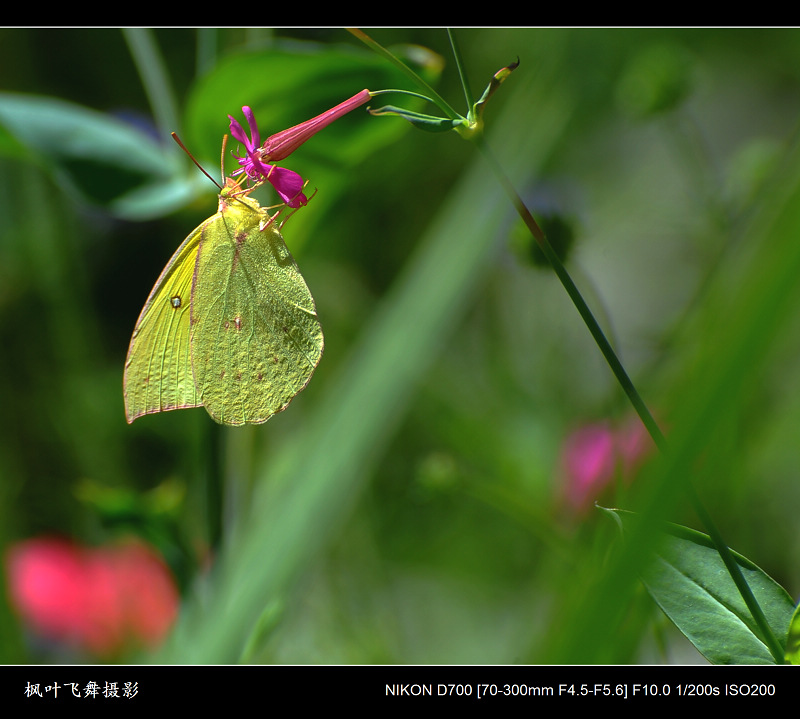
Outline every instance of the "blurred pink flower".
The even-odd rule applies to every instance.
[[[71,644],[100,656],[114,655],[127,648],[143,646],[152,648],[164,638],[177,614],[179,598],[175,582],[163,561],[152,549],[139,542],[95,548],[83,547],[63,539],[43,537],[17,543],[8,550],[6,558],[9,591],[12,604],[34,631],[51,639]]]
[[[616,429],[608,422],[600,422],[584,426],[571,433],[565,440],[561,454],[561,467],[562,493],[567,504],[578,513],[586,512],[614,480],[618,476],[628,483],[632,480],[641,463],[654,447],[644,427],[637,418]]]

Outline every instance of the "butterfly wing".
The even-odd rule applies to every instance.
[[[128,424],[144,414],[198,406],[202,403],[196,391],[191,367],[190,346],[190,316],[191,292],[198,248],[209,224],[217,219],[219,213],[194,230],[175,252],[154,286],[136,324],[130,343],[125,368],[123,390]]]
[[[293,397],[306,386],[322,355],[323,337],[312,296],[276,225],[254,199],[243,197],[228,197],[224,189],[214,233],[206,232],[199,239],[196,275],[191,304],[191,357],[198,397],[214,420],[222,424],[235,425],[264,422],[287,406]]]

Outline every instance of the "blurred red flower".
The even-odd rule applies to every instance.
[[[629,483],[633,478],[641,463],[654,447],[653,443],[639,419],[634,419],[621,428],[615,428],[608,422],[600,422],[586,425],[572,432],[565,440],[561,454],[561,464],[562,492],[565,500],[572,510],[581,513],[589,509],[617,476]]]
[[[151,548],[139,542],[94,548],[84,547],[64,539],[43,537],[17,543],[8,550],[6,558],[9,591],[12,604],[34,631],[50,639],[72,644],[100,656],[115,655],[124,649],[155,646],[164,638],[177,614],[179,595],[173,578],[163,561]]]

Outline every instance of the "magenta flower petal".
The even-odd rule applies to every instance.
[[[605,486],[612,480],[615,468],[615,437],[610,427],[605,422],[579,428],[566,439],[562,454],[562,466],[566,484],[564,488],[568,503],[576,510],[586,510],[597,497]]]
[[[230,123],[230,130],[231,134],[235,139],[244,144],[247,149],[248,153],[252,152],[257,149],[260,144],[260,134],[252,111],[249,106],[243,106],[242,110],[246,118],[251,134],[251,138],[248,138],[241,125],[233,116],[229,115]]]
[[[267,178],[271,165],[267,165],[261,162],[257,154],[248,152],[244,157],[235,156],[241,168],[231,173],[232,178],[243,172],[247,174],[249,180],[254,183],[260,182]]]
[[[293,209],[307,204],[307,199],[302,191],[305,184],[302,177],[297,173],[291,170],[271,165],[263,165],[267,169],[265,177],[273,186],[280,196],[283,202]]]
[[[256,149],[260,144],[260,135],[254,114],[249,106],[243,106],[242,110],[248,122],[249,127],[251,131],[251,146],[247,149]]]
[[[245,172],[251,182],[259,182],[269,170],[261,161],[259,153],[260,136],[254,114],[249,106],[244,106],[242,109],[249,126],[251,137],[247,136],[241,125],[233,116],[229,115],[231,135],[237,140],[245,145],[246,152],[243,157],[235,155],[241,168],[234,172],[232,176]]]
[[[230,122],[230,133],[236,140],[246,145],[247,146],[250,142],[245,133],[240,123],[232,116],[228,115]]]
[[[285,158],[317,132],[348,112],[366,103],[370,98],[369,90],[364,90],[348,100],[305,122],[271,136],[260,146],[260,135],[254,114],[249,106],[243,106],[242,110],[249,126],[250,136],[246,134],[242,126],[234,117],[229,115],[231,135],[246,147],[244,156],[235,155],[240,167],[231,174],[232,178],[245,172],[248,179],[253,185],[266,181],[270,182],[288,207],[295,208],[307,204],[307,199],[302,191],[305,183],[300,175],[288,169],[276,167],[273,163]]]
[[[568,505],[579,514],[588,510],[617,478],[629,483],[633,480],[642,463],[655,447],[641,421],[635,417],[620,427],[614,427],[608,422],[600,422],[583,426],[570,434],[565,440],[561,454],[562,493]]]

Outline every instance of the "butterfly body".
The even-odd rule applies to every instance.
[[[323,353],[323,337],[313,298],[271,215],[230,179],[220,194],[218,212],[195,229],[176,251],[153,288],[134,329],[125,366],[124,393],[128,423],[145,414],[203,405],[215,421],[226,425],[261,424],[288,405],[292,398],[306,386]]]

